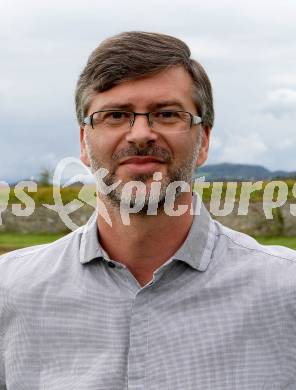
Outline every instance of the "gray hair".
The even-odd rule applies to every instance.
[[[194,86],[193,91],[193,97],[197,110],[198,114],[202,117],[203,125],[212,128],[214,121],[214,114],[212,90],[210,81],[203,67],[196,61],[190,58],[191,53],[189,48],[182,40],[168,35],[156,33],[133,31],[135,32],[125,32],[106,39],[92,52],[78,80],[75,95],[76,113],[79,124],[81,125],[89,107],[92,99],[95,94],[109,90],[114,86],[128,80],[136,79],[151,74],[151,75],[174,66],[183,66],[192,78]]]

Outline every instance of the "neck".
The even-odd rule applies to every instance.
[[[179,248],[185,240],[189,231],[193,218],[190,212],[192,201],[192,197],[191,193],[182,193],[180,197],[176,200],[174,210],[181,205],[187,207],[187,211],[181,215],[177,216],[171,216],[162,211],[155,215],[140,215],[134,214],[130,215],[130,224],[124,225],[118,208],[112,207],[110,203],[104,202],[112,222],[112,227],[100,216],[98,218],[98,226],[100,237],[100,243],[110,258],[123,264],[128,268],[141,285],[144,285],[152,279],[154,271],[167,261]]]

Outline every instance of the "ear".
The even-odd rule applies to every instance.
[[[85,165],[89,167],[90,165],[90,164],[86,147],[85,138],[85,129],[84,127],[80,127],[80,159]]]
[[[207,126],[203,126],[201,131],[203,132],[202,137],[202,141],[198,158],[196,164],[197,167],[200,166],[207,160],[209,147],[210,139],[211,128]]]

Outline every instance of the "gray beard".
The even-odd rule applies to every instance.
[[[148,209],[151,208],[155,208],[162,212],[166,199],[166,190],[169,184],[175,181],[182,180],[178,174],[174,171],[174,175],[170,175],[163,178],[161,182],[161,188],[159,194],[154,194],[153,191],[147,191],[145,196],[145,200],[142,209],[136,214],[141,215],[147,215]],[[123,193],[123,188],[125,183],[118,186],[115,190],[110,192],[107,196],[109,200],[114,207],[121,208],[129,210],[135,207],[137,203],[137,198],[136,193],[129,197],[125,197]],[[137,181],[141,182],[145,184],[147,180],[152,178],[152,175],[138,175],[133,177],[133,181]],[[104,181],[107,186],[111,186],[116,181],[116,177],[110,174],[104,178]],[[176,198],[181,195],[181,187],[177,187],[176,194]]]
[[[162,213],[166,198],[168,185],[176,181],[180,181],[191,184],[193,175],[198,157],[202,138],[202,132],[200,132],[195,148],[192,153],[181,166],[176,166],[168,164],[168,174],[162,178],[159,196],[151,191],[147,191],[142,209],[136,214],[146,216],[149,207],[153,207]],[[135,156],[145,156],[149,155],[162,158],[165,162],[170,163],[172,159],[171,155],[165,150],[156,146],[140,149],[134,146],[129,147],[112,156],[112,160],[116,162],[122,157]],[[137,202],[137,197],[135,193],[128,197],[124,197],[123,188],[126,183],[120,183],[115,189],[104,196],[109,203],[117,209],[122,208],[130,209],[135,207]],[[93,174],[103,167],[102,163],[95,157],[91,145],[86,135],[85,141],[91,168]],[[115,168],[104,177],[103,181],[108,187],[114,184],[118,179],[115,174]],[[131,180],[141,182],[145,184],[147,180],[152,179],[153,174],[145,174],[141,175],[135,175]],[[181,195],[181,187],[177,187],[175,195],[175,199]]]

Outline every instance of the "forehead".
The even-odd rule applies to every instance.
[[[176,102],[182,105],[188,109],[194,109],[194,104],[192,94],[193,82],[191,77],[183,67],[174,67],[156,74],[124,82],[104,92],[95,94],[89,106],[88,114],[98,109],[113,108],[126,105],[141,110],[146,110],[151,106],[163,102]]]

